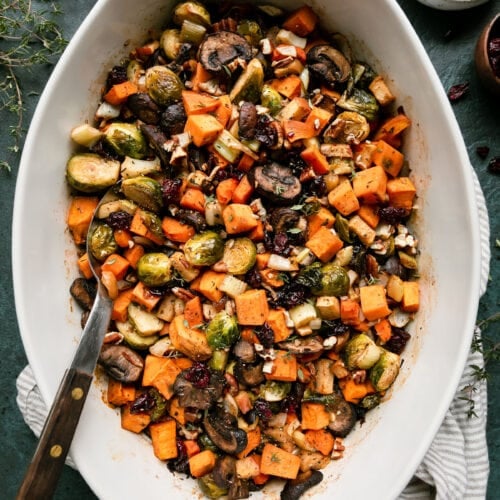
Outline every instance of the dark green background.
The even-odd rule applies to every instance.
[[[426,7],[413,0],[398,0],[423,42],[446,90],[458,83],[469,82],[470,88],[466,97],[453,105],[473,165],[478,175],[486,197],[490,216],[492,257],[489,288],[480,304],[478,319],[485,319],[500,310],[500,297],[498,284],[500,279],[500,244],[495,243],[500,239],[500,176],[488,173],[487,164],[491,157],[500,155],[500,99],[493,97],[483,90],[476,77],[473,61],[474,46],[482,28],[500,9],[500,0],[491,0],[485,5],[463,12],[441,12]],[[24,422],[15,402],[16,393],[15,380],[26,361],[16,320],[12,288],[10,251],[11,247],[11,220],[17,169],[19,158],[5,151],[11,143],[7,127],[14,124],[14,117],[5,111],[0,111],[0,149],[3,158],[8,158],[13,167],[11,172],[0,171],[0,274],[2,282],[0,289],[0,485],[0,497],[13,499],[36,444],[36,439]],[[500,459],[500,362],[492,362],[487,366],[490,376],[488,388],[489,396],[488,437],[491,469],[488,498],[499,499],[500,479],[499,465]],[[26,99],[25,121],[27,125],[52,67],[36,67],[32,72],[18,72]],[[92,0],[73,0],[61,3],[66,14],[58,19],[65,37],[69,39],[94,3]],[[59,499],[88,499],[95,498],[78,473],[66,466],[56,494]],[[500,342],[499,322],[489,326],[484,332],[485,337],[493,342]],[[487,146],[491,149],[487,159],[481,159],[476,152],[477,146]],[[40,0],[33,4],[44,5]]]

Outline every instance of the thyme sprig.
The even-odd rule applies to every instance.
[[[43,0],[37,4],[44,3],[43,8],[35,8],[31,0],[0,0],[0,112],[5,110],[15,115],[14,124],[9,126],[9,132],[12,137],[11,145],[6,150],[18,155],[25,132],[24,125],[25,101],[24,92],[19,80],[19,71],[29,71],[35,66],[54,63],[57,55],[61,53],[67,43],[54,19],[58,15],[62,13],[57,1]],[[7,159],[0,159],[0,168],[10,171],[11,167]]]
[[[498,312],[478,322],[474,334],[471,347],[472,352],[478,352],[482,354],[484,361],[484,365],[480,366],[472,364],[468,366],[472,372],[473,382],[465,386],[461,390],[462,394],[459,399],[467,402],[468,406],[467,416],[470,418],[478,416],[475,410],[475,404],[474,395],[478,392],[480,383],[488,380],[490,375],[486,368],[490,362],[500,361],[500,342],[494,341],[486,335],[481,336],[481,330],[486,330],[490,324],[495,322],[500,321],[500,312]]]

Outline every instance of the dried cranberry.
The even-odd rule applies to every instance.
[[[254,402],[254,409],[257,414],[261,419],[265,421],[270,419],[273,415],[269,402],[266,401],[260,398]]]
[[[392,331],[392,335],[390,339],[383,347],[387,350],[400,355],[403,351],[407,343],[411,337],[411,335],[403,329],[395,327],[393,327]]]
[[[210,372],[207,366],[200,362],[195,362],[188,370],[185,376],[186,380],[190,382],[197,388],[202,389],[208,387],[210,380]]]
[[[120,230],[129,229],[132,218],[132,215],[126,212],[122,211],[117,211],[119,212],[114,212],[110,214],[106,220],[107,224],[114,230]]]
[[[255,129],[255,137],[263,146],[267,147],[271,147],[276,144],[278,139],[276,130],[271,124],[271,118],[264,114],[258,115],[257,123]]]
[[[177,472],[187,474],[189,474],[189,456],[188,458],[186,447],[183,440],[178,438],[176,441],[177,455],[175,459],[168,460],[167,465],[168,469],[172,472]]]
[[[293,151],[286,158],[285,162],[290,168],[295,176],[299,177],[302,172],[307,166],[307,165],[297,152]]]
[[[128,80],[127,75],[127,69],[123,66],[114,66],[108,74],[106,83],[108,88],[112,87],[114,85],[122,83]]]
[[[162,191],[164,203],[167,205],[174,204],[176,205],[180,203],[182,180],[180,179],[164,179],[162,186]]]
[[[323,176],[316,176],[311,180],[306,183],[305,184],[303,189],[305,194],[307,195],[319,197],[321,198],[327,194],[327,188],[326,183]]]
[[[288,413],[295,414],[296,414],[299,407],[299,402],[296,396],[292,395],[287,395],[284,400],[282,400],[280,407],[281,411]]]
[[[325,337],[335,336],[342,335],[349,331],[349,326],[345,324],[340,320],[322,320],[320,329],[318,331],[319,334]]]
[[[500,156],[496,156],[491,159],[488,164],[488,169],[490,173],[496,174],[500,174]]]
[[[397,225],[409,216],[409,212],[407,209],[399,207],[388,206],[386,207],[379,207],[376,211],[377,215],[379,215],[382,220],[388,223],[393,225]]]
[[[476,149],[476,153],[481,159],[485,159],[488,155],[490,150],[488,146],[478,146]]]
[[[154,408],[156,403],[154,397],[148,392],[144,392],[135,399],[131,406],[130,411],[132,414],[136,413],[149,412]]]
[[[274,340],[274,332],[266,321],[264,325],[256,327],[254,331],[262,345],[266,348],[272,347]]]
[[[461,99],[468,93],[469,89],[469,84],[470,83],[466,82],[465,83],[459,84],[453,86],[449,89],[448,94],[449,99],[451,102],[455,102]]]
[[[262,277],[259,271],[256,267],[254,267],[246,274],[245,279],[246,283],[252,288],[260,288],[260,287],[262,283]]]
[[[275,308],[284,307],[282,308],[288,309],[297,305],[304,303],[307,299],[309,295],[308,289],[304,286],[298,283],[293,282],[286,284],[277,291],[275,296],[270,299],[270,304]]]

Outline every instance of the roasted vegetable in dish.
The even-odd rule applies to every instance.
[[[418,241],[410,226],[416,193],[404,152],[405,130],[412,125],[381,74],[357,57],[344,36],[322,30],[317,14],[307,5],[289,13],[268,4],[250,10],[247,5],[205,4],[190,1],[178,3],[163,31],[130,51],[129,59],[111,69],[93,124],[76,125],[71,136],[79,148],[67,163],[66,178],[72,194],[67,223],[79,251],[79,275],[70,292],[85,313],[91,308],[95,287],[84,245],[100,263],[100,271],[113,303],[112,319],[99,362],[109,377],[107,402],[118,409],[124,430],[149,435],[154,455],[173,471],[195,478],[207,497],[246,498],[275,479],[286,480],[281,498],[296,499],[323,480],[322,468],[342,457],[348,435],[384,398],[398,377],[413,318],[420,308]],[[116,198],[98,207],[97,224],[86,234],[103,190],[116,183]]]

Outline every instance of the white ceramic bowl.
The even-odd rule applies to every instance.
[[[412,340],[406,350],[403,369],[387,401],[370,413],[365,424],[349,436],[345,458],[330,465],[321,484],[312,491],[316,498],[387,499],[396,497],[405,486],[427,450],[454,395],[468,353],[478,302],[479,274],[479,235],[471,169],[461,135],[441,84],[412,27],[396,3],[391,0],[316,0],[311,3],[328,28],[343,32],[354,44],[355,53],[375,66],[385,77],[413,122],[405,147],[419,195],[416,228],[421,241],[422,311],[414,326]],[[136,44],[144,41],[147,28],[164,24],[173,2],[166,0],[100,0],[80,28],[55,69],[42,96],[29,131],[19,173],[13,223],[13,261],[16,307],[24,345],[45,401],[52,401],[65,367],[69,364],[80,334],[79,312],[69,299],[69,285],[77,273],[75,249],[64,225],[69,198],[64,178],[65,163],[73,148],[69,136],[70,128],[92,118],[107,71]],[[88,399],[72,446],[72,456],[92,489],[102,499],[135,498],[161,499],[170,491],[180,498],[189,498],[198,491],[194,482],[174,476],[154,457],[148,439],[119,429],[119,416],[102,402],[102,387],[96,382]],[[303,3],[299,0],[276,2],[291,8]],[[277,498],[279,488],[266,492],[265,498]]]

